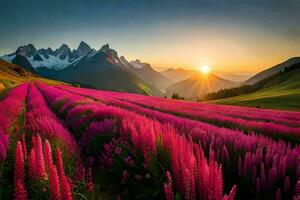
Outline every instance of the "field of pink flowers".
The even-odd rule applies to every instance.
[[[49,199],[53,200],[76,199],[124,199],[209,200],[258,199],[300,199],[300,112],[281,111],[218,105],[182,101],[123,93],[77,88],[69,86],[50,86],[40,82],[23,84],[11,89],[0,102],[0,199]]]

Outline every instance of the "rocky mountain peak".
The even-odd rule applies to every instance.
[[[102,46],[100,50],[101,52],[108,53],[110,50],[110,48],[108,44],[106,44]]]
[[[29,57],[34,56],[37,52],[37,51],[33,44],[27,44],[29,45],[24,45],[19,47],[16,52],[16,54],[20,54],[24,56]]]
[[[86,43],[82,41],[81,41],[76,51],[78,56],[83,56],[85,55],[93,49]]]
[[[69,49],[68,45],[64,44],[62,44],[59,48],[55,50],[55,53],[58,57],[59,55],[59,58],[64,60],[71,52],[70,47]]]

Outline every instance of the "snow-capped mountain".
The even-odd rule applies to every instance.
[[[81,41],[77,49],[71,50],[65,43],[55,50],[48,48],[37,49],[31,44],[20,46],[14,53],[3,56],[2,59],[13,63],[23,67],[42,76],[50,78],[72,82],[82,82],[79,77],[83,77],[87,74],[100,76],[99,74],[105,70],[110,77],[103,78],[102,82],[109,81],[109,79],[113,79],[114,73],[118,74],[121,70],[123,74],[128,73],[133,75],[126,75],[126,77],[132,77],[136,76],[143,80],[138,82],[144,81],[148,84],[160,90],[164,90],[169,85],[173,83],[170,80],[156,70],[152,68],[150,64],[141,62],[140,60],[129,61],[123,56],[119,57],[118,52],[113,49],[107,44],[103,45],[98,51],[92,48],[84,42]],[[93,86],[100,85],[96,83],[97,77],[92,77],[96,80],[90,81],[87,77],[84,84]],[[69,74],[70,77],[65,77]],[[88,82],[94,82],[91,84]],[[133,80],[128,80],[129,82]]]
[[[71,50],[66,44],[62,44],[58,49],[54,50],[50,48],[45,49],[43,48],[38,50],[31,44],[21,46],[13,53],[4,56],[1,58],[7,61],[12,62],[17,55],[25,57],[30,63],[32,67],[36,69],[41,67],[45,67],[53,69],[62,69],[68,66],[77,60],[89,53],[93,49],[89,45],[82,41],[79,45],[77,49]],[[14,64],[19,64],[18,62]]]

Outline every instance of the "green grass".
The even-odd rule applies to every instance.
[[[279,76],[264,88],[258,91],[248,94],[232,97],[224,99],[220,99],[211,101],[208,102],[212,103],[221,104],[235,105],[255,107],[267,108],[289,110],[300,111],[300,69],[297,69],[281,76]]]

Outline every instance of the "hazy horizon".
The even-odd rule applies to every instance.
[[[81,40],[86,42],[92,47],[96,49],[107,43],[121,55],[125,56],[128,60],[139,59],[150,64],[158,70],[170,68],[178,68],[197,69],[204,65],[210,66],[212,71],[233,72],[249,72],[254,73],[275,65],[292,57],[299,56],[300,50],[299,44],[300,40],[300,15],[298,11],[300,7],[300,1],[289,0],[284,2],[277,0],[257,1],[238,1],[230,0],[225,2],[220,0],[212,2],[207,0],[199,1],[194,0],[186,1],[173,0],[159,1],[134,0],[130,1],[113,0],[91,1],[32,1],[17,1],[3,3],[5,8],[0,14],[0,21],[2,25],[0,32],[0,55],[14,52],[18,46],[30,43],[34,44],[36,48],[50,47],[55,49],[63,43],[68,44],[71,49],[76,48]]]

